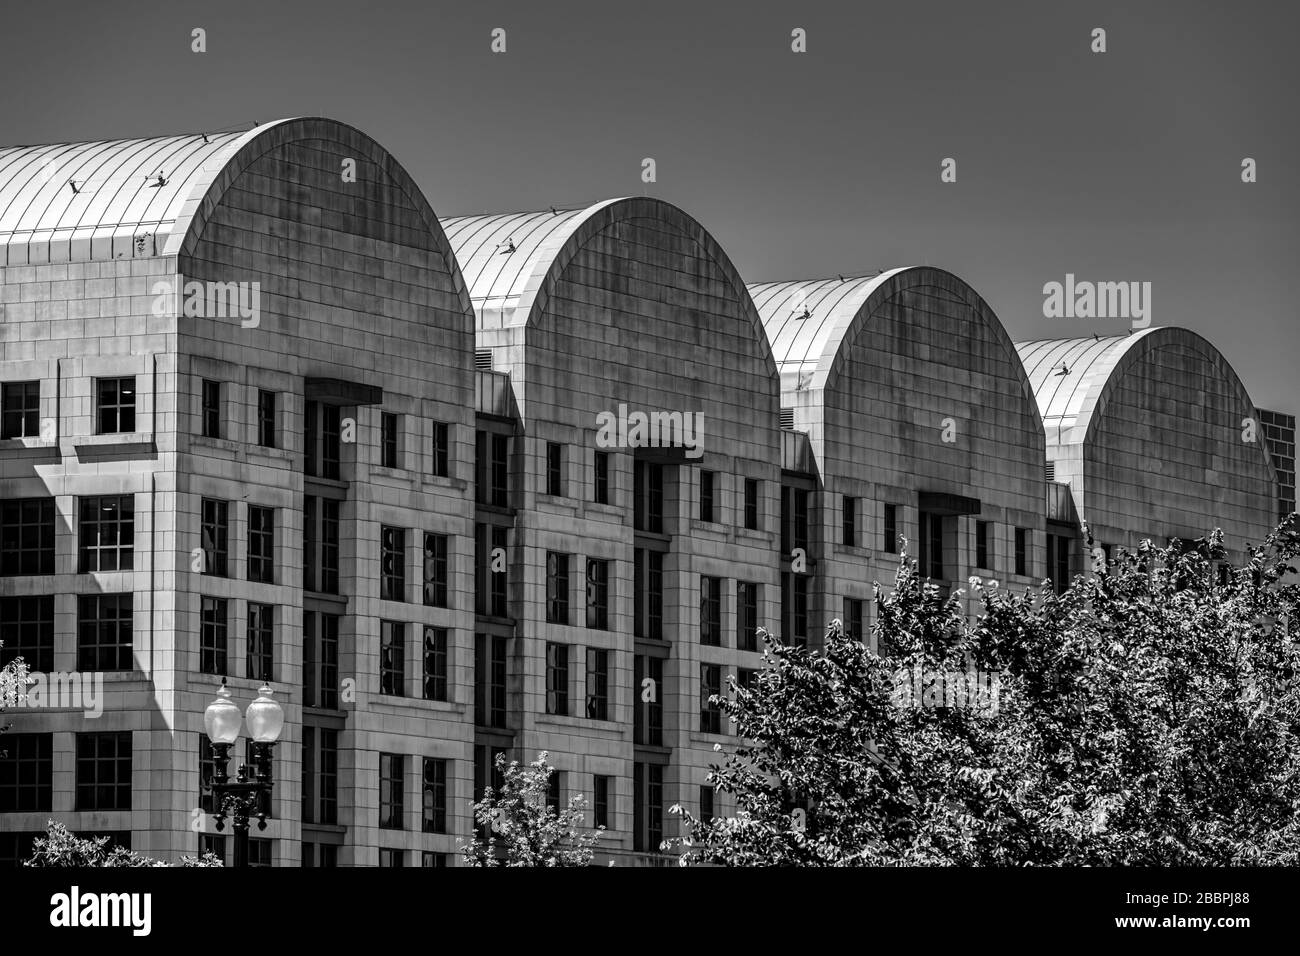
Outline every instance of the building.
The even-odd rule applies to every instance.
[[[1281,520],[1296,511],[1296,416],[1281,412],[1259,409],[1260,421],[1264,438],[1272,459],[1278,482],[1278,515]]]
[[[607,856],[625,864],[662,864],[659,840],[679,834],[673,803],[705,815],[732,809],[704,783],[715,745],[735,740],[708,697],[761,667],[757,627],[815,645],[831,617],[868,638],[874,582],[892,583],[900,537],[944,589],[975,573],[1023,586],[1084,569],[1083,521],[1109,546],[1149,536],[1200,535],[1222,521],[1236,552],[1270,525],[1281,492],[1263,445],[1233,441],[1231,423],[1256,414],[1235,374],[1205,340],[1174,328],[1116,340],[1015,344],[971,287],[939,268],[905,268],[859,278],[747,285],[705,228],[680,209],[652,198],[610,200],[583,209],[438,219],[399,162],[360,131],[328,119],[292,119],[241,132],[0,150],[0,640],[42,674],[70,673],[103,691],[7,711],[0,772],[0,862],[24,858],[49,817],[169,860],[205,848],[226,852],[200,787],[213,768],[201,716],[223,680],[242,707],[268,682],[285,708],[271,819],[253,844],[256,862],[280,866],[448,866],[498,753],[526,761],[545,749],[558,769],[552,800],[584,795]],[[1294,424],[1259,415],[1275,455],[1294,454]]]

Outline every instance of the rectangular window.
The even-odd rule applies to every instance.
[[[636,637],[657,640],[663,640],[663,552],[644,549],[634,549],[634,624]]]
[[[429,868],[447,868],[449,865],[447,852],[422,851],[422,867]]]
[[[400,849],[392,848],[379,848],[379,855],[378,866],[382,868],[405,868],[405,851]]]
[[[1047,556],[1049,572],[1054,590],[1058,594],[1064,594],[1070,586],[1070,555],[1072,540],[1067,536],[1048,533],[1047,538]]]
[[[203,379],[201,386],[201,412],[202,436],[208,438],[221,438],[222,426],[221,403],[221,383],[213,380]]]
[[[133,631],[133,594],[115,594],[83,595],[78,597],[78,627],[77,668],[82,671],[130,671],[133,667],[132,635]]]
[[[20,656],[31,670],[44,673],[53,672],[54,665],[54,596],[49,596],[0,597],[0,669]]]
[[[920,529],[919,556],[919,569],[921,574],[937,580],[943,580],[945,576],[944,547],[944,536],[945,516],[922,511],[919,516]]]
[[[26,499],[7,499],[0,503],[0,575],[7,576],[34,575],[52,575],[55,570],[55,504],[53,498],[30,498]]]
[[[634,661],[634,685],[638,691],[634,697],[634,743],[640,745],[663,746],[663,703],[662,696],[664,692],[663,669],[663,658],[637,654]]]
[[[883,537],[882,548],[885,553],[894,554],[898,553],[898,542],[897,506],[892,504],[884,504]]]
[[[505,618],[508,612],[506,563],[504,557],[506,549],[508,528],[480,523],[475,525],[475,609],[478,614]],[[494,555],[499,550],[500,557]]]
[[[425,606],[448,607],[449,572],[448,553],[449,543],[447,535],[427,533],[424,535],[423,598]]]
[[[739,668],[736,673],[736,684],[738,689],[747,692],[751,692],[756,688],[757,682],[758,671],[753,669]]]
[[[311,496],[304,496],[304,538],[303,573],[305,590],[337,595],[339,586],[340,532],[340,502],[336,499]]]
[[[434,421],[432,425],[432,460],[431,465],[432,475],[436,477],[449,477],[449,455],[450,451],[448,422]]]
[[[568,714],[568,697],[569,675],[568,665],[569,649],[567,645],[555,643],[546,643],[546,714],[563,716]]]
[[[546,493],[551,496],[563,496],[563,444],[547,441],[546,446],[547,466]]]
[[[424,626],[423,658],[424,662],[423,691],[424,700],[448,701],[449,660],[448,633],[447,628]]]
[[[758,651],[758,584],[749,582],[737,582],[737,649],[745,651]]]
[[[381,413],[381,467],[397,470],[399,459],[399,416],[391,413]]]
[[[383,829],[403,829],[404,755],[383,753],[378,756],[380,760],[379,827]]]
[[[606,775],[595,775],[593,799],[594,809],[594,827],[609,829],[612,816],[612,798],[611,777]]]
[[[786,642],[798,646],[806,646],[808,638],[808,577],[802,574],[786,572],[782,576],[782,627]]]
[[[1014,574],[1021,576],[1027,576],[1028,572],[1028,529],[1016,528],[1014,534],[1015,557]]]
[[[249,519],[248,550],[248,580],[263,583],[274,583],[274,508],[250,506],[248,511]]]
[[[714,734],[721,733],[721,708],[715,703],[711,702],[712,697],[721,693],[722,686],[721,673],[721,666],[716,664],[700,664],[701,682],[700,732]]]
[[[135,431],[136,405],[135,378],[131,377],[105,378],[96,380],[97,433],[102,434],[130,433]]]
[[[589,720],[608,720],[609,650],[587,647],[586,656],[586,716]]]
[[[855,548],[857,544],[857,522],[858,498],[846,495],[842,498],[842,545]]]
[[[201,597],[200,642],[200,673],[227,676],[228,658],[227,599]]]
[[[658,852],[663,838],[663,765],[636,762],[634,766],[634,829],[633,850],[641,852]]]
[[[270,448],[277,448],[276,423],[276,392],[258,388],[257,395],[257,444],[263,447]]]
[[[499,635],[477,634],[475,649],[475,721],[478,726],[501,728],[506,727],[507,675],[507,638]]]
[[[715,791],[713,786],[707,784],[699,786],[700,820],[706,823],[712,822],[714,815],[714,805]]]
[[[744,527],[749,530],[759,530],[759,481],[747,477],[744,481]]]
[[[40,381],[4,383],[0,391],[0,439],[37,438],[40,434],[39,416],[40,396]]]
[[[338,643],[340,616],[312,610],[304,610],[303,615],[304,706],[333,710],[338,709]]]
[[[76,811],[131,810],[132,735],[130,731],[102,733],[76,733],[75,754],[75,807]]]
[[[606,505],[610,503],[609,461],[609,453],[597,450],[594,455],[593,498],[595,503]]]
[[[553,812],[558,814],[562,806],[563,778],[563,772],[552,769],[548,782],[547,807]]]
[[[476,493],[478,503],[507,508],[509,503],[508,487],[509,465],[509,436],[480,430],[476,435]]]
[[[851,639],[865,644],[866,638],[864,616],[864,603],[863,599],[844,598],[844,616],[842,622],[845,636]]]
[[[423,764],[422,832],[447,833],[448,781],[448,760],[425,757]]]
[[[0,754],[0,812],[52,812],[52,733],[13,733],[4,733]]]
[[[663,466],[657,463],[637,460],[634,464],[634,530],[657,534],[662,534],[664,530],[664,493]]]
[[[991,537],[990,533],[991,523],[984,521],[976,521],[976,566],[981,569],[992,570]]]
[[[201,543],[203,554],[203,574],[222,577],[228,576],[228,558],[229,554],[228,539],[228,502],[203,497],[201,501]]]
[[[338,790],[338,731],[334,729],[320,728],[305,724],[303,728],[303,766],[302,773],[303,787],[302,794],[303,822],[333,825],[337,823]]]
[[[608,630],[609,588],[609,561],[588,557],[586,565],[587,609],[586,618],[586,625],[589,629]]]
[[[564,625],[569,624],[569,555],[548,551],[546,570],[546,622]]]
[[[805,489],[782,486],[782,554],[787,557],[797,548],[808,551],[810,538],[809,507],[809,492]]]
[[[134,514],[134,500],[132,495],[117,496],[90,497],[80,498],[79,553],[79,573],[133,570]]]
[[[246,674],[249,679],[267,683],[274,682],[274,624],[274,610],[272,605],[249,602],[247,608],[247,647]]]
[[[700,641],[704,646],[721,646],[721,596],[722,578],[701,576],[700,581]]]
[[[216,772],[216,761],[212,744],[206,733],[201,732],[197,735],[199,746],[199,807],[203,813],[215,813],[215,795],[207,789]]]
[[[393,696],[404,696],[405,660],[405,624],[400,622],[380,621],[380,693]]]
[[[716,473],[711,471],[700,471],[700,521],[711,523],[715,522],[715,485]]]
[[[380,597],[384,600],[400,602],[405,601],[405,530],[381,525],[381,582]]]
[[[339,480],[341,451],[340,441],[341,429],[341,414],[338,406],[312,401],[308,401],[305,407],[304,438],[304,452],[305,472],[309,476],[332,480]]]

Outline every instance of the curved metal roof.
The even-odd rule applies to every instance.
[[[111,141],[0,148],[0,239],[5,263],[24,256],[9,255],[14,246],[69,242],[68,255],[51,255],[51,261],[114,258],[112,238],[127,239],[150,233],[159,252],[182,218],[188,224],[187,202],[200,200],[215,177],[242,145],[283,120],[245,131]],[[73,256],[71,242],[90,240]]]
[[[1088,421],[1116,367],[1124,356],[1149,334],[1167,331],[1159,328],[1149,328],[1132,335],[1030,341],[1015,344],[1037,400],[1045,429],[1057,429],[1058,438],[1063,430]]]

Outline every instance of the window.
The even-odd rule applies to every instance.
[[[586,718],[594,720],[608,720],[608,714],[609,651],[605,649],[587,648],[586,657]]]
[[[302,812],[303,823],[333,825],[337,823],[338,744],[338,733],[337,729],[319,728],[309,724],[303,726]]]
[[[609,829],[612,812],[611,797],[612,799],[611,777],[604,775],[595,775],[593,799],[594,809],[594,827]]]
[[[78,597],[78,640],[77,669],[83,671],[128,671],[133,669],[132,635],[133,631],[133,595],[129,594],[82,595]]]
[[[782,486],[782,549],[784,557],[789,557],[794,549],[799,548],[807,552],[809,545],[809,492],[805,489]]]
[[[224,861],[226,857],[226,841],[224,836],[199,833],[198,852],[200,856],[211,854]]]
[[[274,575],[274,508],[249,506],[248,579],[255,582],[273,583]]]
[[[1071,538],[1065,535],[1049,533],[1047,537],[1047,561],[1052,584],[1056,594],[1064,594],[1071,584],[1070,566],[1071,548],[1072,542]]]
[[[205,498],[201,502],[201,542],[204,559],[202,573],[213,576],[224,577],[228,575],[228,502]]]
[[[920,573],[933,579],[941,580],[945,578],[944,545],[945,516],[923,511],[920,514],[919,568]]]
[[[405,600],[405,530],[381,525],[381,599],[400,602]]]
[[[637,654],[634,663],[634,684],[635,688],[634,703],[634,743],[640,745],[663,746],[663,704],[661,697],[663,690],[663,658]]]
[[[7,499],[0,503],[0,576],[30,575],[53,575],[55,570],[55,510],[53,498],[30,498],[26,499]]]
[[[721,676],[721,666],[716,664],[700,664],[701,682],[700,730],[704,733],[721,734],[721,708],[711,701],[712,696],[721,694],[722,685]]]
[[[134,512],[133,495],[80,498],[79,559],[79,573],[133,570]]]
[[[721,596],[722,578],[701,576],[700,581],[701,598],[700,603],[700,639],[702,644],[708,646],[721,646]]]
[[[993,569],[991,550],[990,523],[985,521],[976,521],[976,564],[978,568],[989,570]]]
[[[276,392],[259,388],[257,394],[257,444],[264,447],[271,448],[277,447],[276,434]]]
[[[40,387],[39,381],[4,383],[0,393],[0,439],[39,438],[40,430],[39,421]]]
[[[806,646],[808,629],[808,579],[806,575],[785,572],[782,576],[782,627],[786,642],[800,646]]]
[[[597,450],[594,455],[593,498],[595,503],[606,505],[610,503],[609,465],[609,453]]]
[[[715,522],[715,472],[709,471],[700,471],[700,521],[711,523]]]
[[[432,424],[432,457],[431,468],[433,476],[440,477],[449,477],[449,428],[447,422],[435,421]]]
[[[404,696],[405,656],[405,623],[384,620],[380,622],[380,693],[393,696]]]
[[[609,562],[604,560],[588,558],[586,579],[587,585],[587,603],[586,626],[591,629],[604,630],[608,629],[609,581]]]
[[[448,760],[425,757],[423,764],[422,832],[447,833],[448,779]]]
[[[853,547],[857,546],[857,531],[856,524],[858,501],[856,497],[845,495],[842,500],[842,542],[844,546]]]
[[[339,623],[341,618],[337,615],[311,610],[304,610],[303,616],[304,706],[333,710],[338,709],[338,681],[337,670]]]
[[[897,506],[893,504],[884,504],[883,537],[882,548],[885,553],[894,554],[898,553],[898,539]]]
[[[378,866],[382,868],[405,868],[405,851],[400,849],[392,848],[379,848]]]
[[[744,527],[749,530],[759,530],[759,481],[747,477],[744,481]]]
[[[340,503],[337,499],[312,496],[304,496],[304,537],[303,574],[305,590],[337,595],[339,582],[340,530]]]
[[[1028,575],[1027,564],[1028,538],[1028,529],[1016,528],[1014,535],[1015,558],[1014,573],[1020,576]]]
[[[756,688],[758,673],[755,669],[739,668],[736,673],[736,685],[739,690],[751,692]]]
[[[201,597],[200,633],[200,672],[220,676],[226,676],[228,663],[227,600],[210,597]]]
[[[562,806],[563,778],[563,772],[553,769],[548,780],[547,806],[553,812],[558,814]]]
[[[476,435],[476,493],[478,503],[507,508],[509,502],[508,489],[509,463],[509,436],[480,430]]]
[[[641,852],[654,852],[659,850],[663,837],[663,765],[637,762],[634,766],[634,827],[633,850]]]
[[[477,744],[474,747],[474,772],[473,793],[475,802],[481,801],[490,785],[493,790],[499,794],[504,780],[503,772],[497,765],[497,758],[506,756],[506,750],[500,747]],[[486,826],[478,825],[475,829],[482,838],[488,837],[489,830]]]
[[[448,607],[449,568],[448,559],[448,536],[440,534],[425,533],[424,538],[424,567],[423,598],[425,606]]]
[[[199,746],[199,807],[203,813],[215,813],[215,795],[207,788],[216,774],[216,761],[212,743],[205,732],[201,732],[197,735]]]
[[[266,839],[250,838],[248,846],[248,860],[247,865],[251,868],[269,868],[273,866],[273,841]]]
[[[399,468],[399,418],[396,414],[388,413],[381,413],[381,467],[395,469]]]
[[[546,484],[547,494],[551,496],[563,496],[563,445],[555,442],[546,442],[547,473]]]
[[[448,853],[428,851],[422,851],[422,867],[431,868],[448,868]]]
[[[750,582],[737,582],[737,649],[747,651],[758,651],[757,629],[758,625],[758,585]]]
[[[506,563],[504,557],[506,549],[508,528],[480,523],[476,525],[475,544],[476,586],[475,591],[475,609],[478,614],[505,618],[508,612]],[[499,550],[499,559],[493,555]]]
[[[663,640],[663,552],[644,549],[634,549],[634,625],[636,637],[657,640]]]
[[[100,435],[135,432],[136,402],[135,377],[97,379],[96,386],[97,431]]]
[[[379,827],[383,829],[403,829],[404,755],[380,753]]]
[[[201,385],[201,432],[203,437],[210,438],[221,438],[222,425],[221,406],[221,384],[216,381],[204,379]]]
[[[21,656],[30,670],[49,674],[54,668],[54,596],[7,597],[0,598],[0,645],[0,668]]]
[[[568,664],[568,646],[556,643],[546,643],[546,714],[563,716],[568,714],[568,683],[569,679]]]
[[[507,638],[499,635],[477,634],[475,649],[475,721],[478,726],[505,728],[506,724],[507,662]]]
[[[715,791],[712,785],[705,784],[699,787],[700,820],[706,823],[712,822],[714,815],[714,805]]]
[[[305,406],[304,437],[304,456],[305,472],[308,476],[336,480],[340,478],[340,429],[341,417],[339,407],[309,400]]]
[[[864,603],[863,599],[844,598],[844,614],[842,622],[845,636],[851,639],[865,644],[866,640],[864,616]]]
[[[0,748],[0,812],[50,812],[52,808],[52,733],[13,733],[5,733]]]
[[[449,668],[448,633],[447,628],[424,626],[423,660],[424,664],[423,689],[424,699],[430,700],[447,701]]]
[[[634,530],[657,534],[664,533],[664,501],[663,466],[657,463],[637,460],[634,465]]]
[[[76,733],[75,756],[75,809],[79,811],[100,810],[131,810],[132,733],[128,731],[104,733]]]
[[[274,652],[273,629],[274,610],[272,605],[249,602],[247,608],[247,645],[246,674],[249,679],[269,683],[274,681]]]
[[[569,555],[548,551],[546,573],[546,622],[565,625],[569,624]]]

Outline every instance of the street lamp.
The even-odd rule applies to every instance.
[[[236,781],[230,782],[227,772],[230,750],[239,735],[241,715],[223,681],[215,699],[204,711],[204,726],[212,746],[215,767],[211,781],[203,789],[214,797],[214,815],[217,831],[224,830],[227,815],[231,816],[235,835],[234,867],[248,867],[250,816],[257,816],[259,830],[264,830],[273,787],[272,772],[272,751],[282,729],[284,717],[283,709],[272,697],[271,687],[263,685],[256,700],[249,705],[244,716],[253,744],[254,777],[250,780],[247,766],[241,762]]]

